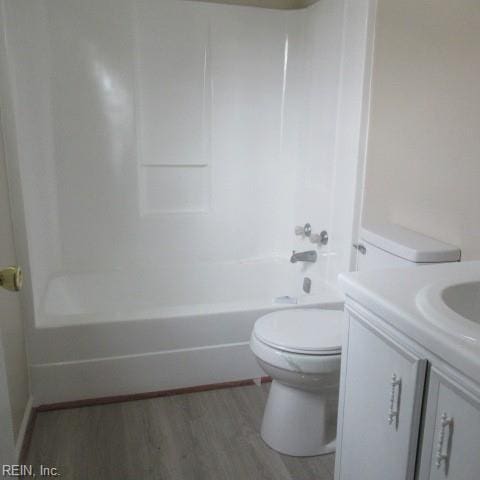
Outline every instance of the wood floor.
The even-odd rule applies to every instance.
[[[26,464],[35,465],[37,473],[40,465],[57,467],[62,479],[95,480],[276,480],[333,480],[334,455],[306,458],[297,458],[279,455],[264,444],[258,433],[269,385],[232,388],[123,403],[38,413]]]

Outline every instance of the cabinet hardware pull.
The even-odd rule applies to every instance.
[[[449,436],[452,434],[452,430],[453,418],[449,417],[445,411],[441,417],[441,425],[437,447],[436,460],[435,464],[438,470],[444,461],[447,465],[449,454],[449,450],[448,446],[449,444],[450,438],[448,438],[444,449],[445,439],[445,431],[448,426],[449,430]]]
[[[389,424],[391,425],[398,421],[399,412],[400,396],[401,378],[398,378],[394,372],[391,378],[391,386],[390,401],[388,419]],[[397,390],[398,394],[396,395]]]

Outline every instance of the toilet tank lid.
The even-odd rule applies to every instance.
[[[375,246],[392,254],[415,263],[434,263],[459,261],[461,253],[459,248],[408,229],[399,225],[397,224],[382,224],[370,225],[362,228],[360,236],[363,241]]]

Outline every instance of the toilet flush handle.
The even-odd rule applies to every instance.
[[[361,244],[353,244],[353,246],[360,254],[365,255],[367,250],[365,246]]]

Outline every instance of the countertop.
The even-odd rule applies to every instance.
[[[480,279],[480,260],[470,262],[454,262],[445,264],[427,265],[416,267],[366,271],[341,274],[339,278],[340,288],[345,292],[348,305],[349,297],[386,321],[391,325],[432,353],[480,385],[480,343],[474,340],[466,341],[461,335],[462,325],[458,324],[458,329],[450,329],[436,325],[433,320],[423,314],[417,303],[417,294],[429,285],[451,279],[453,284],[474,278]],[[472,328],[477,328],[477,324],[470,322]],[[480,339],[480,323],[478,323],[478,331]]]

